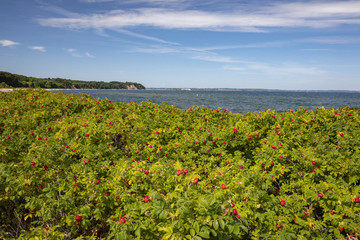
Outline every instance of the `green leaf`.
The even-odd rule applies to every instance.
[[[242,229],[247,233],[248,232],[248,228],[242,224],[239,225],[241,229]]]
[[[296,239],[297,237],[297,235],[293,233],[288,233],[289,239]]]
[[[217,236],[217,232],[213,229],[210,229],[212,235],[215,237]]]
[[[126,232],[121,232],[119,235],[119,239],[122,240],[126,240],[127,239],[127,235]]]
[[[231,225],[226,226],[228,227],[229,233],[232,233],[234,229],[234,227],[235,226]]]
[[[238,235],[240,231],[240,228],[238,224],[237,223],[234,227],[233,233],[234,235]]]
[[[169,239],[171,237],[172,233],[165,233],[167,234],[163,235],[163,239]]]
[[[140,236],[141,234],[141,227],[138,227],[135,231],[135,235]]]
[[[194,236],[196,233],[194,229],[190,229],[190,232],[191,236]]]
[[[162,211],[159,216],[159,219],[163,219],[161,220],[166,219],[167,216],[167,212],[166,211]]]
[[[197,234],[198,232],[199,234],[200,228],[198,222],[195,222],[194,226],[193,226]]]
[[[225,224],[222,218],[221,220],[220,218],[219,222],[221,229],[225,230]]]
[[[162,231],[169,233],[171,233],[172,235],[173,231],[172,227],[162,227],[157,230]]]
[[[218,230],[219,226],[219,223],[216,219],[213,223],[213,228],[216,230]]]
[[[204,232],[200,232],[197,234],[203,238],[207,238],[206,239],[210,238],[210,236],[209,231],[202,231]]]

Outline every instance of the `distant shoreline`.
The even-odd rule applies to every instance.
[[[43,89],[98,89],[134,89],[132,90],[141,89],[145,89],[145,86],[139,83],[133,82],[123,82],[113,81],[109,82],[99,81],[93,81],[75,80],[60,78],[43,78],[29,77],[4,71],[0,71],[0,88],[10,89],[11,88],[20,88],[18,89],[27,88],[37,88],[39,87]],[[7,91],[12,91],[10,90],[4,90]]]
[[[275,91],[282,92],[342,92],[351,93],[349,92],[356,93],[360,93],[360,90],[300,90],[294,90],[274,89],[267,89],[247,88],[147,88],[144,90],[163,90],[167,91],[172,90],[177,91],[179,90],[186,91],[234,91],[256,92],[262,92],[260,91],[267,92],[277,92]]]
[[[238,88],[147,88],[145,89],[43,89],[46,90],[54,90],[58,91],[65,90],[137,90],[146,91],[150,90],[157,91],[182,91],[186,92],[197,91],[238,91],[255,92],[259,92],[263,91],[268,92],[272,92],[276,91],[281,92],[334,92],[355,93],[360,93],[360,90],[294,90],[272,89],[260,89],[242,88],[244,89]]]
[[[91,90],[124,90],[128,91],[127,90],[131,91],[136,90],[142,90],[144,89],[45,89],[43,90],[50,91],[58,91],[67,90],[71,90],[76,91],[74,90],[79,90],[83,91],[84,90],[84,91]]]
[[[259,89],[243,88],[245,89],[237,88],[185,88],[187,89],[181,88],[157,88],[135,89],[70,89],[52,89],[42,88],[43,90],[50,91],[74,91],[79,90],[77,91],[99,90],[124,90],[129,91],[138,90],[145,91],[149,90],[158,91],[184,91],[188,92],[195,91],[234,91],[257,92],[309,92],[314,93],[318,92],[349,93],[360,93],[360,90],[293,90],[271,89]],[[29,89],[27,88],[0,88],[0,92],[10,92],[14,90],[20,90]]]
[[[77,90],[81,91],[94,90],[124,90],[129,91],[127,90],[131,91],[136,90],[141,90],[143,89],[52,89],[40,88],[47,91],[54,91],[71,90],[75,90],[73,91]],[[21,90],[32,89],[30,88],[0,88],[0,92],[11,92],[15,90]],[[35,89],[37,88],[32,88]]]

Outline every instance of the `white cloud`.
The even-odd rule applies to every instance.
[[[173,47],[155,46],[154,46],[147,48],[141,47],[133,48],[135,49],[131,50],[132,52],[147,53],[160,53],[158,54],[167,53],[177,53],[181,51],[182,50]]]
[[[250,48],[262,48],[275,47],[279,47],[288,44],[292,42],[291,40],[286,40],[288,41],[279,41],[267,42],[253,43],[249,44],[233,45],[225,45],[215,46],[199,47],[195,48],[200,51],[206,51],[221,50],[238,49],[245,48],[243,49]]]
[[[161,0],[80,0],[81,2],[92,3],[114,2],[115,2],[122,5],[130,5],[139,4],[158,5],[168,5],[181,4],[187,2],[191,2],[188,0],[165,0],[167,1]]]
[[[70,49],[64,49],[69,53],[70,53],[71,56],[78,58],[82,58],[84,56],[81,56],[81,55],[77,53],[77,50],[73,48],[68,48]]]
[[[343,37],[338,37],[334,36],[336,37],[327,37],[311,38],[300,40],[300,42],[308,42],[326,44],[347,44],[356,43],[360,43],[360,38],[352,37],[353,38]]]
[[[197,47],[193,48],[193,50],[204,51],[227,50],[232,49],[263,48],[276,47],[280,47],[286,45],[297,43],[310,43],[333,44],[349,44],[360,43],[360,38],[352,37],[332,36],[327,37],[310,38],[300,39],[291,39],[283,41],[264,42],[236,45],[221,45],[217,46]],[[324,51],[330,49],[319,49],[302,49],[309,51]]]
[[[332,51],[329,49],[301,49],[302,51],[315,52],[328,51]]]
[[[352,0],[353,1],[324,1],[316,2],[318,1],[306,2],[297,2],[280,4],[276,4],[276,14],[279,15],[292,18],[320,18],[343,17],[347,18],[354,17],[359,17],[360,7],[360,2]],[[269,8],[265,8],[265,11],[272,12],[275,10],[271,7]]]
[[[127,30],[121,29],[113,29],[114,31],[127,35],[142,39],[158,42],[162,43],[175,45],[179,45],[179,44],[175,42],[171,42],[167,41],[154,37],[145,35],[132,32]]]
[[[224,70],[239,71],[244,71],[247,69],[243,67],[231,66],[224,66],[223,68]]]
[[[81,2],[93,3],[100,2],[110,2],[115,0],[81,0]]]
[[[11,47],[19,44],[20,43],[9,40],[0,40],[0,45],[2,45],[4,47]]]
[[[199,60],[207,61],[211,62],[228,63],[233,63],[240,62],[230,57],[224,56],[220,56],[216,54],[211,54],[213,55],[201,55],[193,56],[192,59]]]
[[[42,52],[46,52],[46,51],[45,47],[41,46],[30,46],[29,48],[33,50],[39,51]]]
[[[112,29],[139,26],[149,26],[158,28],[169,29],[223,31],[256,32],[267,31],[272,27],[292,27],[324,28],[333,27],[345,24],[360,24],[360,1],[333,1],[331,2],[307,2],[285,3],[276,3],[269,6],[253,6],[250,12],[247,8],[246,11],[237,9],[230,11],[219,11],[215,12],[186,9],[182,10],[167,8],[145,8],[121,10],[115,10],[102,14],[95,14],[83,15],[78,17],[46,18],[38,19],[39,23],[44,26],[78,29]],[[158,2],[156,1],[146,1],[149,2]]]
[[[92,55],[88,52],[86,52],[85,55],[90,58],[94,58],[95,56]]]
[[[79,54],[75,53],[72,53],[71,56],[78,58],[82,58],[83,56]]]
[[[259,62],[243,62],[245,63],[240,66],[224,66],[223,68],[224,70],[239,71],[251,73],[262,73],[266,74],[279,76],[280,75],[318,75],[323,74],[326,72],[325,71],[315,67],[310,67],[304,66],[297,64],[292,63],[284,64],[279,64],[275,66],[270,64]]]
[[[69,11],[57,6],[47,3],[43,2],[39,2],[41,5],[39,7],[47,11],[55,13],[63,16],[70,17],[80,17],[83,15]]]
[[[68,48],[70,49],[65,49],[69,54],[70,52],[70,55],[77,58],[81,58],[85,56],[91,58],[95,58],[95,56],[94,56],[88,52],[85,52],[84,55],[78,53],[77,50],[78,49],[72,48]]]

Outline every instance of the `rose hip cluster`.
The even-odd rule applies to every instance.
[[[178,175],[184,175],[188,174],[188,170],[178,170],[176,171],[176,175],[180,176]]]

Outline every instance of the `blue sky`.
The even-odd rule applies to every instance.
[[[101,81],[124,81],[138,82],[149,88],[256,88],[298,90],[360,90],[360,1],[283,1],[254,0],[250,1],[232,0],[169,0],[165,1],[155,0],[1,0],[0,15],[0,70],[35,77],[58,77],[76,80]]]

